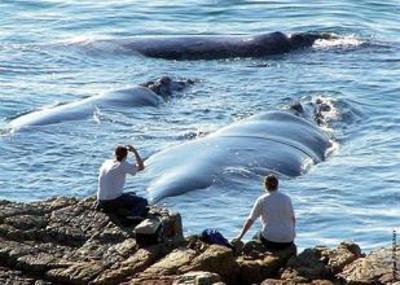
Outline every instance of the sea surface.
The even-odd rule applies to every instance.
[[[144,157],[191,139],[197,135],[214,131],[235,121],[262,111],[284,109],[293,101],[307,101],[322,98],[333,103],[334,109],[327,131],[337,143],[337,150],[323,162],[313,167],[303,176],[281,181],[280,189],[291,196],[297,217],[297,244],[302,248],[319,244],[331,246],[342,240],[353,240],[367,250],[377,246],[391,246],[392,231],[400,229],[400,1],[395,1],[259,1],[221,0],[119,1],[1,0],[0,5],[0,174],[0,198],[16,201],[40,200],[59,195],[83,197],[96,194],[98,169],[104,159],[111,157],[116,143],[133,143]],[[289,33],[310,31],[331,33],[339,37],[334,41],[319,41],[311,48],[282,55],[256,59],[238,59],[203,61],[171,61],[147,58],[127,53],[111,41],[124,38],[190,35],[245,35],[265,33],[273,31]],[[205,228],[216,227],[230,239],[238,233],[255,200],[262,192],[261,177],[243,170],[243,173],[224,173],[223,182],[209,188],[166,199],[160,202],[182,213],[185,233],[196,234]],[[99,109],[88,119],[17,131],[9,130],[9,121],[23,114],[142,83],[165,75],[198,80],[195,85],[158,107]],[[146,172],[127,179],[127,189],[146,196]]]

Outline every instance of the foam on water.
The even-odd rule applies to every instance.
[[[332,36],[337,38],[327,39],[320,39],[316,40],[312,47],[316,49],[320,49],[339,48],[349,48],[356,47],[360,46],[366,42],[366,41],[359,38],[355,35],[347,35],[343,37],[341,37],[337,35],[332,35]]]

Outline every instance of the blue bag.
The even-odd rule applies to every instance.
[[[201,234],[201,235],[200,239],[204,242],[210,244],[216,244],[228,247],[232,249],[233,247],[223,235],[216,229],[205,229]]]

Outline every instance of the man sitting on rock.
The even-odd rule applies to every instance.
[[[148,203],[146,199],[137,196],[133,193],[122,193],[125,182],[126,174],[135,175],[138,171],[142,171],[144,169],[144,165],[143,161],[135,148],[131,145],[124,146],[118,145],[115,150],[115,155],[114,159],[106,160],[102,165],[99,172],[98,181],[97,204],[97,208],[105,210],[107,212],[125,216],[142,216],[146,214]],[[127,161],[128,150],[134,154],[136,161],[136,165]]]
[[[249,216],[245,222],[240,233],[232,242],[234,244],[241,240],[242,238],[251,227],[255,220],[259,217],[261,218],[262,227],[262,231],[257,234],[257,238],[262,242],[267,250],[280,250],[292,246],[295,236],[295,217],[290,197],[278,191],[278,179],[273,175],[268,175],[264,181],[267,193],[257,199]]]

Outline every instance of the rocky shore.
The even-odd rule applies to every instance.
[[[124,223],[116,217],[95,210],[95,200],[91,198],[80,200],[72,198],[55,198],[45,201],[26,204],[0,200],[0,284],[112,284],[166,284],[260,284],[264,285],[293,284],[400,284],[395,278],[391,248],[378,249],[365,256],[357,244],[344,242],[333,248],[318,246],[297,253],[294,247],[286,250],[273,253],[265,251],[260,243],[251,241],[233,250],[223,246],[205,244],[195,236],[183,237],[181,216],[166,209],[152,208],[148,217],[158,217],[162,224],[161,231],[162,241],[155,244],[144,246],[136,241],[135,226]]]

